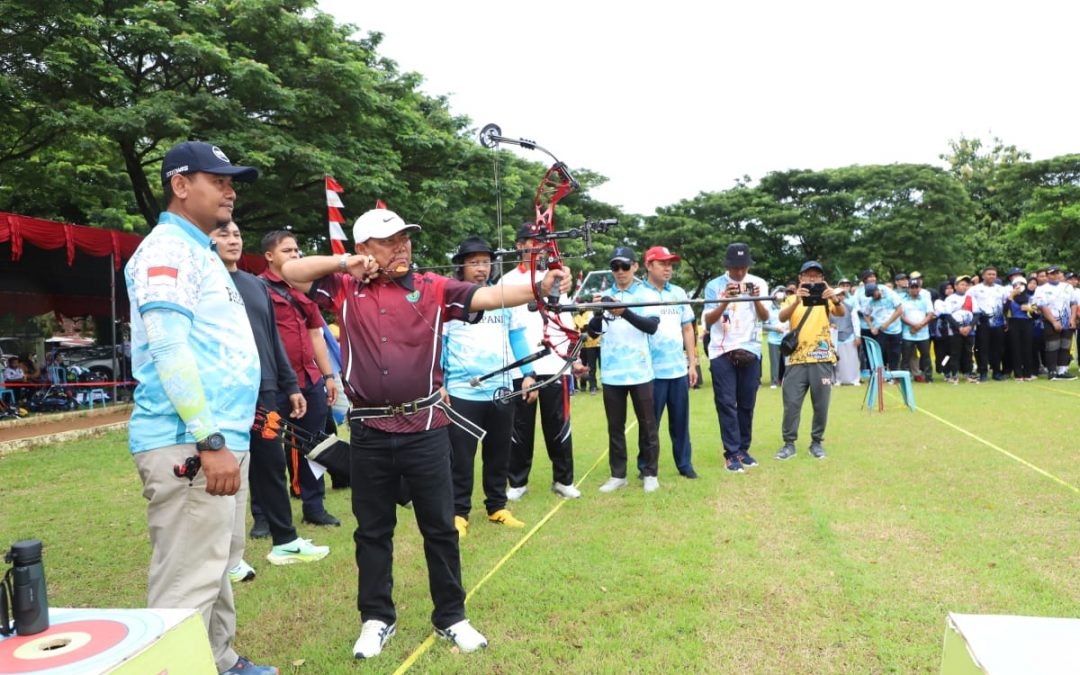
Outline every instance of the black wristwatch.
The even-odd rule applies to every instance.
[[[216,432],[211,434],[203,440],[196,443],[196,449],[201,452],[204,451],[218,451],[226,447],[225,437],[220,433]]]

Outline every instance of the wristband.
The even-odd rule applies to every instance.
[[[325,373],[321,376],[325,379],[333,379],[335,378],[335,374],[333,373]]]
[[[347,267],[348,255],[341,255],[339,258],[339,262],[338,267],[340,272],[344,273],[347,271]]]

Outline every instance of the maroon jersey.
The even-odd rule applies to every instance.
[[[377,280],[365,283],[350,275],[336,273],[315,281],[309,293],[318,305],[337,314],[342,352],[342,373],[346,395],[355,407],[381,407],[401,404],[425,398],[438,391],[444,381],[440,362],[442,324],[452,319],[469,320],[468,310],[476,285],[429,273],[412,273],[396,281]],[[431,408],[413,415],[365,419],[365,425],[387,432],[416,432],[446,426],[449,422],[442,410]]]

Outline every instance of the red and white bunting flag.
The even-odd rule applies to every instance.
[[[386,205],[381,199],[377,199],[375,208],[378,209],[387,209]]]
[[[346,254],[346,246],[347,238],[341,226],[345,221],[340,209],[345,207],[338,194],[344,191],[342,187],[328,174],[325,178],[325,188],[328,212],[329,231],[332,251],[336,255]]]

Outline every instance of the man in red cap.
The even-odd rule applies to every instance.
[[[691,459],[692,452],[689,428],[689,390],[697,381],[697,354],[694,330],[694,313],[688,304],[658,307],[660,322],[657,331],[649,339],[654,376],[653,385],[653,399],[656,423],[659,428],[665,407],[669,412],[668,430],[671,437],[673,455],[677,470],[683,476],[691,479],[698,478]],[[667,302],[688,300],[684,289],[671,283],[674,264],[682,259],[664,246],[654,246],[645,252],[646,275],[645,290],[658,301]],[[639,469],[643,469],[643,461],[639,455]]]

